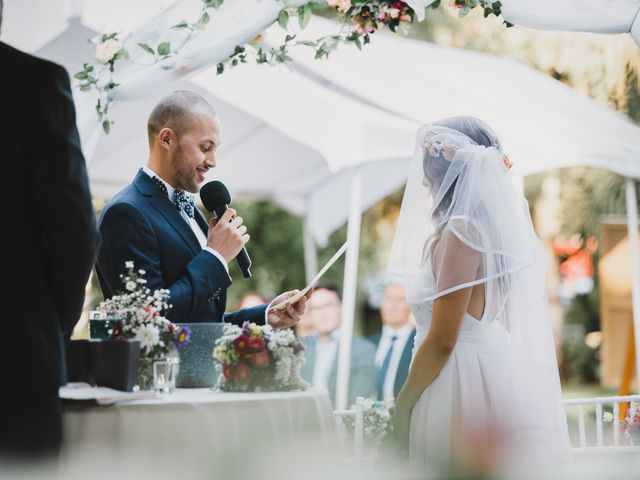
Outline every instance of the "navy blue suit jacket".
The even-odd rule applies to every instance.
[[[411,356],[414,345],[416,330],[414,329],[408,338],[402,353],[394,383],[394,394],[396,397],[407,379],[411,361]],[[367,338],[378,347],[380,341],[382,337],[382,333],[379,333]]]
[[[98,223],[102,238],[96,269],[104,297],[109,298],[123,289],[119,275],[126,272],[125,263],[133,260],[136,269],[144,269],[147,286],[152,290],[163,288],[169,289],[171,308],[168,314],[170,321],[181,323],[214,322],[225,321],[241,325],[246,320],[264,324],[265,305],[242,310],[229,314],[225,314],[227,288],[231,285],[231,280],[220,260],[202,248],[195,235],[176,207],[141,168],[132,184],[114,196],[102,211]],[[208,230],[208,223],[201,213],[195,208],[195,218],[205,234]]]

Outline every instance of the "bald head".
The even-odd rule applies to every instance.
[[[188,131],[195,117],[204,113],[216,117],[216,113],[212,106],[201,96],[195,92],[187,91],[175,91],[161,100],[153,109],[148,119],[147,125],[147,129],[149,144],[152,145],[156,137],[161,130],[165,128],[170,128],[178,138]]]

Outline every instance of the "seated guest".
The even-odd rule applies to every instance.
[[[378,372],[378,399],[389,400],[396,398],[407,377],[410,365],[414,339],[416,331],[410,307],[406,300],[404,286],[400,283],[389,283],[385,289],[380,311],[383,325],[382,332],[369,338],[377,347],[375,362]]]
[[[297,337],[301,338],[305,338],[309,336],[313,333],[313,325],[311,317],[307,312],[300,317],[299,321],[295,325],[295,332]]]
[[[307,303],[307,314],[310,318],[314,330],[313,334],[305,339],[306,350],[305,354],[306,362],[301,369],[302,377],[317,387],[323,388],[329,391],[332,400],[335,404],[337,373],[337,364],[340,339],[341,311],[342,306],[340,292],[335,285],[326,284],[317,286],[314,293]],[[348,401],[350,406],[358,396],[371,398],[376,396],[376,371],[374,363],[375,351],[374,345],[365,339],[354,336],[352,345],[351,354]]]
[[[242,297],[238,306],[238,310],[254,307],[265,304],[269,303],[266,297],[257,292],[251,292],[246,294]]]

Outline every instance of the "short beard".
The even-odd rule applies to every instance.
[[[182,168],[189,163],[184,161],[185,157],[181,147],[179,145],[171,162],[178,188],[194,194],[198,192],[199,188],[195,180],[194,173],[192,172],[183,172]]]

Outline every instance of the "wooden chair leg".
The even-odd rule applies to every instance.
[[[631,384],[635,371],[635,347],[633,322],[631,322],[628,338],[626,352],[625,361],[623,369],[621,384],[618,395],[621,396],[626,396],[631,394]],[[620,420],[624,420],[626,418],[629,406],[629,403],[620,403]]]

